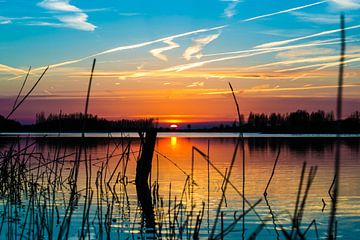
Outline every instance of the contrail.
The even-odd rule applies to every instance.
[[[324,62],[333,60],[337,60],[339,59],[338,55],[330,55],[332,56],[313,57],[301,58],[303,59],[290,60],[274,62],[260,65],[257,65],[247,68],[248,70],[253,69],[268,67],[279,65],[289,65],[301,63],[307,63],[320,62]],[[347,54],[346,57],[356,57],[360,56],[360,54]],[[279,70],[279,72],[282,71],[284,70]]]
[[[279,46],[283,45],[297,41],[311,38],[320,36],[327,35],[335,33],[342,31],[341,29],[333,29],[335,30],[330,30],[317,33],[309,35],[291,39],[280,41],[273,42],[262,44],[254,47],[257,48],[263,48]],[[354,26],[353,26],[345,28],[345,30],[348,30],[360,28],[360,25],[356,25]]]
[[[243,54],[232,56],[220,58],[217,58],[209,60],[180,65],[161,70],[162,71],[181,71],[188,70],[193,68],[202,66],[206,64],[230,60],[248,57],[260,55],[268,53],[276,52],[285,50],[301,48],[306,47],[318,46],[321,45],[321,46],[334,44],[339,44],[339,42],[331,42],[327,43],[314,43],[295,45],[282,47],[270,48],[265,48],[260,51],[254,52],[256,53]]]
[[[64,66],[76,63],[89,59],[99,56],[116,52],[133,49],[139,48],[151,45],[155,43],[163,42],[166,41],[170,41],[174,39],[183,37],[200,33],[212,31],[222,29],[227,27],[229,25],[224,25],[220,26],[216,26],[218,27],[200,29],[193,31],[183,33],[165,37],[158,39],[141,43],[123,46],[118,47],[110,49],[97,53],[82,58],[71,60],[66,61],[59,63],[49,65],[49,68],[54,68],[62,66]],[[47,67],[39,67],[34,69],[33,69],[32,73],[43,70]],[[14,77],[16,78],[12,78],[12,80],[17,78],[19,77]]]
[[[282,87],[274,88],[254,89],[249,89],[237,90],[236,92],[248,93],[261,92],[268,92],[287,91],[297,91],[306,90],[325,89],[331,89],[339,87],[336,85],[324,85],[322,86],[314,86],[294,87]],[[221,91],[216,91],[201,93],[203,95],[213,95],[226,94],[230,94],[233,92],[226,90],[222,90],[224,91],[219,90]],[[343,86],[346,87],[360,87],[360,84],[347,84]]]
[[[243,53],[260,52],[265,50],[280,49],[285,49],[289,46],[282,46],[284,47],[279,47],[263,48],[251,49],[235,51],[225,52],[216,53],[210,54],[205,54],[201,56],[203,57],[222,56],[225,55],[231,55]],[[339,43],[339,38],[336,38],[332,39],[317,41],[310,42],[312,43],[321,45],[324,44],[324,45],[331,44]],[[291,45],[294,46],[296,45]]]
[[[151,41],[141,43],[132,45],[124,46],[119,47],[107,50],[87,57],[85,58],[91,58],[106,54],[107,54],[120,51],[132,49],[144,47],[152,44],[166,41],[195,34],[211,31],[216,30],[222,29],[228,26],[229,25],[225,25],[221,26],[210,28],[201,29],[193,31],[175,35],[162,38]]]
[[[295,49],[308,47],[319,46],[331,45],[341,43],[338,41],[330,41],[324,42],[318,41],[320,42],[313,42],[306,44],[302,44],[279,47],[272,48],[254,49],[240,51],[246,54],[240,54],[233,56],[218,58],[202,61],[185,64],[179,65],[174,66],[158,70],[153,71],[141,72],[137,72],[127,76],[122,76],[119,78],[124,79],[128,77],[135,78],[149,76],[152,74],[168,72],[179,72],[203,66],[210,63],[219,62],[237,59],[255,56],[270,53],[277,52],[285,50]]]
[[[313,65],[303,66],[303,68],[309,68],[321,66],[321,67],[315,69],[310,72],[303,74],[292,79],[290,80],[293,81],[306,77],[311,73],[312,73],[325,69],[336,66],[338,66],[339,62],[337,61],[335,62],[321,64],[317,64]],[[351,59],[344,61],[344,65],[345,64],[356,62],[360,62],[360,58],[355,58]]]
[[[242,20],[242,22],[247,22],[259,19],[264,18],[271,16],[277,15],[294,11],[306,8],[317,5],[325,3],[329,1],[330,0],[323,0],[325,1],[321,1],[310,4],[297,7],[284,10],[268,14],[258,16]]]
[[[7,65],[1,64],[0,65],[0,72],[1,72],[5,71],[15,75],[21,74],[25,74],[28,73],[24,70],[17,68],[12,67]]]
[[[329,62],[316,64],[308,65],[292,68],[285,69],[274,71],[279,73],[283,72],[287,72],[294,71],[311,68],[318,67],[320,67],[311,72],[321,70],[335,66],[338,66],[338,61],[334,61],[335,62]],[[352,56],[356,58],[354,58],[344,61],[344,64],[349,63],[356,62],[360,61],[359,54],[355,55]],[[335,56],[334,59],[338,60],[338,56]],[[347,57],[351,57],[351,55],[347,55]],[[337,59],[335,58],[337,57]],[[329,60],[331,60],[330,58]]]

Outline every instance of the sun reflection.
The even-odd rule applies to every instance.
[[[177,137],[172,136],[170,139],[170,142],[171,146],[176,146],[177,144]]]

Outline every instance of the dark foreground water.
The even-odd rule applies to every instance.
[[[156,234],[145,228],[148,223],[139,204],[135,185],[136,161],[139,151],[139,139],[131,138],[124,139],[101,136],[90,138],[84,144],[79,137],[70,136],[66,138],[48,137],[0,137],[1,161],[0,172],[8,174],[6,179],[2,178],[0,204],[0,234],[2,239],[38,239],[40,235],[45,238],[76,239],[83,237],[87,239],[111,238],[116,239],[162,238],[167,239],[191,238],[198,230],[199,238],[206,239],[214,232],[213,237],[221,238],[222,229],[226,239],[241,238],[243,233],[246,240],[256,231],[258,239],[286,239],[282,231],[292,232],[291,227],[297,199],[302,168],[306,161],[306,167],[302,189],[299,199],[299,208],[301,212],[300,228],[306,239],[326,238],[331,204],[331,199],[328,193],[334,177],[334,162],[336,146],[336,139],[331,136],[284,136],[280,137],[254,136],[245,139],[245,199],[245,211],[259,200],[255,208],[245,215],[245,230],[241,216],[243,209],[243,160],[242,147],[238,148],[234,164],[230,166],[238,139],[232,135],[224,135],[182,134],[174,136],[167,134],[157,140],[151,175],[152,206],[155,216]],[[340,192],[337,219],[337,238],[346,239],[357,239],[360,232],[360,141],[357,136],[340,139],[341,166],[340,179]],[[305,196],[311,166],[317,166],[317,171],[308,192]],[[272,172],[277,153],[280,153],[274,175],[267,191],[267,199],[263,194]],[[209,155],[210,163],[192,147],[194,147]],[[224,176],[230,173],[230,183],[224,183]],[[218,213],[218,220],[215,226],[215,220]],[[220,209],[218,203],[223,199]],[[14,188],[8,184],[13,182]],[[313,222],[308,231],[305,230]]]

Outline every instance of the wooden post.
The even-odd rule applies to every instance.
[[[140,133],[142,148],[140,158],[137,163],[136,172],[136,187],[138,199],[142,208],[145,219],[146,229],[155,229],[155,223],[154,212],[152,204],[151,190],[149,186],[148,179],[151,171],[153,155],[156,141],[157,133],[156,129],[148,129],[146,132],[145,140]]]

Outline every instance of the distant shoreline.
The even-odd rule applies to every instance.
[[[334,138],[338,137],[345,138],[360,138],[360,133],[342,133],[338,134],[332,133],[265,133],[245,132],[243,134],[244,138]],[[158,133],[158,137],[161,138],[175,137],[184,138],[236,138],[239,136],[239,132],[225,132],[203,131],[163,131]],[[59,134],[58,132],[0,132],[0,138],[4,138],[23,137],[37,138],[39,137],[54,138],[58,137],[63,138],[81,138],[81,132],[64,132]],[[85,132],[85,138],[138,138],[139,136],[137,132]]]

